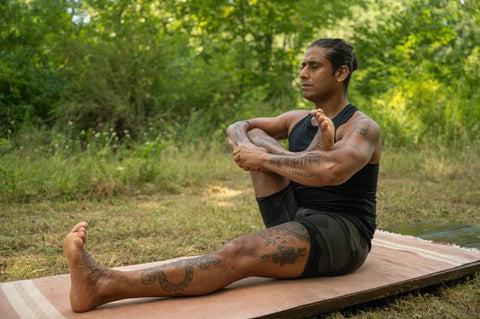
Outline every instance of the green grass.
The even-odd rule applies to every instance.
[[[20,149],[4,153],[0,160],[0,282],[68,273],[68,268],[61,249],[64,236],[77,221],[86,220],[90,224],[87,248],[100,262],[108,266],[120,266],[208,252],[219,247],[231,238],[261,229],[263,225],[257,209],[248,174],[236,167],[225,147],[216,145],[201,145],[178,148],[172,145],[137,146],[111,153],[101,150],[69,153],[65,151],[51,152]],[[385,149],[382,160],[378,196],[378,227],[435,219],[480,225],[480,188],[478,182],[480,175],[480,149],[449,150],[438,147],[434,149]],[[329,314],[328,318],[470,318],[480,312],[480,278],[474,277],[461,282],[412,293],[363,306]]]

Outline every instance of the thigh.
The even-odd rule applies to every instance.
[[[310,239],[309,234],[305,227],[301,224],[296,222],[289,222],[281,225],[269,228],[256,233],[243,236],[233,240],[225,246],[226,250],[234,253],[234,265],[240,273],[241,277],[254,276],[259,276],[277,278],[295,278],[300,276],[304,271],[310,251]]]

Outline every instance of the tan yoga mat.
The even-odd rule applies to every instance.
[[[255,277],[241,280],[213,294],[197,297],[159,298],[144,298],[124,300],[108,304],[86,313],[73,313],[70,308],[68,295],[70,286],[69,275],[63,275],[20,281],[0,283],[0,318],[7,318],[192,318],[302,318],[340,309],[452,280],[462,278],[480,271],[480,251],[462,248],[447,244],[436,243],[409,236],[405,236],[377,230],[374,237],[372,250],[365,264],[354,273],[342,276],[291,280],[279,280]],[[162,263],[158,262],[117,268],[123,270],[146,268]]]

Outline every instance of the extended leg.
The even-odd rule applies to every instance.
[[[291,222],[256,233],[243,236],[232,240],[216,252],[202,256],[167,262],[163,265],[152,269],[124,272],[103,267],[93,260],[85,249],[87,223],[83,222],[76,225],[66,237],[64,243],[64,252],[69,263],[71,280],[70,300],[72,309],[77,312],[87,311],[106,303],[127,298],[160,296],[193,295],[200,295],[209,293],[222,288],[237,280],[251,276],[261,276],[277,278],[295,278],[302,274],[308,258],[310,247],[310,242],[307,230],[299,223]]]

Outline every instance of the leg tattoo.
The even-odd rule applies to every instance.
[[[283,246],[280,245],[276,248],[280,251],[277,253],[269,254],[265,254],[261,256],[261,259],[269,259],[271,258],[273,262],[278,264],[282,266],[286,264],[294,264],[297,260],[300,256],[301,257],[305,256],[307,248],[301,248],[297,249],[297,252],[293,247]]]
[[[151,269],[146,270],[142,273],[141,280],[142,284],[147,285],[151,285],[157,280],[163,289],[169,292],[178,293],[179,296],[188,286],[193,280],[193,274],[195,266],[202,270],[208,269],[211,265],[215,265],[221,262],[219,258],[209,255],[198,257],[177,261]],[[174,283],[168,280],[167,276],[163,269],[174,267],[183,267],[185,272],[185,275],[182,281],[178,283]]]
[[[309,243],[309,235],[306,229],[301,224],[293,222],[295,223],[288,223],[284,224],[280,227],[272,228],[258,234],[265,240],[265,246],[273,246],[279,251],[271,254],[265,254],[260,257],[263,259],[270,259],[275,263],[280,264],[280,266],[287,264],[293,264],[301,257],[306,256],[307,248],[300,247],[296,248],[294,246],[295,238],[299,239],[304,242]]]

